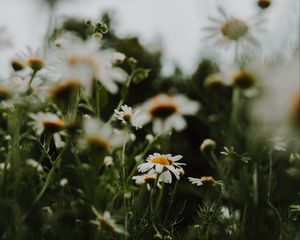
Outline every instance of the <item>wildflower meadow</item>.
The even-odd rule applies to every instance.
[[[103,13],[96,18],[62,17],[57,22],[50,18],[48,30],[39,45],[26,46],[7,60],[8,74],[0,74],[0,240],[81,240],[111,239],[134,240],[146,239],[165,240],[252,240],[263,239],[300,240],[300,105],[299,68],[299,0],[253,0],[254,13],[250,16],[244,16],[235,11],[233,5],[225,1],[215,1],[201,31],[203,36],[197,40],[202,43],[195,69],[187,75],[178,64],[170,74],[161,74],[165,63],[163,47],[150,47],[136,36],[121,36],[116,33],[114,21],[117,14]],[[14,46],[8,30],[0,23],[0,53]],[[51,10],[61,1],[44,1]]]

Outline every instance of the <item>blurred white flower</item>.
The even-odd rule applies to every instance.
[[[105,162],[103,162],[106,167],[109,167],[113,165],[113,158],[110,156],[105,156],[104,161]]]
[[[56,74],[59,79],[75,79],[80,81],[84,89],[86,94],[91,93],[93,82],[96,78],[109,92],[116,94],[118,90],[117,82],[121,83],[125,81],[127,77],[127,75],[125,71],[118,67],[114,66],[114,59],[113,54],[115,53],[112,49],[100,50],[101,45],[97,39],[93,38],[84,41],[72,35],[68,34],[55,41],[55,45],[49,55],[48,60],[52,70]]]
[[[47,112],[48,113],[41,112],[39,112],[35,114],[31,113],[29,115],[34,121],[34,128],[39,136],[40,135],[46,130],[48,132],[53,133],[58,132],[64,129],[65,124],[62,118],[53,113]]]
[[[160,94],[148,100],[141,106],[136,109],[141,113],[138,119],[140,124],[144,125],[151,121],[153,122],[153,130],[155,134],[170,132],[173,128],[177,131],[183,130],[186,126],[186,122],[182,115],[192,115],[196,114],[200,107],[200,105],[198,102],[190,100],[183,95],[179,95],[171,96],[164,94]]]
[[[140,175],[134,176],[133,175],[132,179],[135,180],[135,184],[140,185],[146,184],[147,185],[147,189],[150,190],[150,184],[154,184],[154,181],[155,183],[157,176],[157,172],[156,174],[155,170],[151,169],[148,173]]]
[[[255,52],[259,50],[260,44],[259,37],[259,33],[263,31],[261,27],[264,20],[261,14],[258,14],[248,19],[240,19],[234,16],[223,6],[217,7],[217,12],[216,16],[208,16],[209,25],[203,28],[203,31],[207,32],[203,40],[207,43],[204,47],[204,49],[208,49],[212,52],[211,56],[216,56],[216,60],[217,62],[230,64],[234,63],[238,64],[242,62],[249,57],[253,57]]]
[[[116,148],[121,146],[123,143],[125,135],[123,132],[119,131],[115,131],[111,126],[102,124],[99,120],[91,118],[92,119],[85,119],[83,123],[84,136],[81,142],[82,146],[85,147],[91,146],[94,147],[101,149],[108,150],[112,148]]]
[[[114,112],[114,117],[116,117],[116,118],[124,123],[125,123],[129,124],[138,129],[139,128],[141,128],[141,126],[139,122],[139,111],[133,111],[132,108],[126,105],[122,105],[124,106],[121,106],[121,111],[119,111],[115,109]]]
[[[260,95],[253,104],[251,109],[253,122],[260,131],[262,135],[268,134],[274,137],[289,137],[293,136],[298,138],[300,129],[300,107],[299,66],[299,56],[291,63],[278,65],[278,64],[262,69],[260,75],[261,91]]]

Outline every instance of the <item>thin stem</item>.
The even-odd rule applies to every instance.
[[[272,177],[273,159],[272,152],[271,150],[269,153],[269,169],[268,184],[268,189],[267,196],[269,200],[270,198],[271,193]]]
[[[179,180],[177,180],[171,194],[170,198],[170,202],[169,202],[165,217],[164,221],[164,225],[166,224],[171,208],[175,199],[175,195],[177,188]]]

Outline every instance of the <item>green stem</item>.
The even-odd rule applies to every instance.
[[[170,198],[170,202],[169,202],[165,217],[164,221],[164,225],[166,224],[171,208],[175,199],[175,195],[177,188],[179,180],[177,180],[171,194]]]
[[[269,200],[270,198],[271,192],[272,178],[272,174],[273,162],[272,151],[270,151],[269,154],[269,169],[268,184],[268,189],[267,196]]]

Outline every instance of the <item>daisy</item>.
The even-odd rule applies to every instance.
[[[231,16],[223,7],[218,7],[218,16],[210,16],[208,19],[210,25],[202,29],[206,34],[204,38],[205,40],[209,40],[212,48],[217,50],[222,59],[225,57],[226,59],[230,59],[229,63],[235,62],[236,63],[240,63],[243,57],[250,57],[253,55],[253,51],[258,49],[260,45],[257,37],[259,32],[262,31],[261,26],[263,20],[261,16],[257,15],[247,20],[236,18],[235,16]]]
[[[170,181],[171,174],[169,173],[172,172],[178,180],[180,176],[178,169],[179,169],[181,165],[187,165],[184,163],[179,163],[178,161],[184,157],[180,155],[173,156],[170,154],[163,154],[155,153],[148,156],[145,163],[140,164],[137,168],[139,172],[145,172],[149,170],[154,169],[156,173],[157,173],[161,174],[164,170],[168,172],[168,173],[164,172],[163,175],[162,179],[168,181]]]
[[[28,67],[35,73],[39,71],[43,68],[44,68],[46,62],[45,61],[45,51],[41,48],[35,50],[31,49],[33,48],[27,47],[26,51],[20,54],[18,54],[12,59],[11,64],[14,70],[17,71],[23,70],[24,68]]]
[[[140,112],[139,122],[142,126],[153,120],[153,129],[154,133],[168,132],[174,129],[177,131],[183,130],[186,126],[186,122],[182,115],[192,115],[196,114],[199,109],[200,104],[194,101],[189,100],[188,98],[183,95],[179,95],[171,96],[164,94],[160,94],[146,101],[142,106],[136,109]]]
[[[153,169],[148,172],[148,173],[141,175],[133,176],[132,179],[135,180],[135,184],[138,185],[142,185],[146,184],[148,190],[150,190],[150,184],[152,184],[156,181],[157,175],[157,174]]]
[[[63,36],[58,44],[57,40],[49,57],[49,63],[53,71],[64,78],[78,79],[81,83],[86,91],[86,92],[90,92],[92,88],[94,79],[98,80],[108,91],[114,94],[118,92],[118,87],[117,83],[121,83],[125,81],[127,77],[127,75],[125,71],[118,67],[114,66],[114,51],[111,49],[101,50],[99,41],[94,38],[91,38],[85,41],[69,34]]]
[[[114,117],[123,122],[129,124],[138,129],[142,127],[139,124],[138,118],[139,116],[139,111],[133,111],[132,108],[126,105],[122,105],[124,106],[121,106],[121,111],[119,111],[115,109],[114,112]]]
[[[191,183],[196,185],[199,186],[204,185],[202,184],[206,182],[211,184],[213,185],[217,183],[217,181],[211,176],[203,176],[200,178],[188,177],[188,179]]]
[[[93,206],[92,209],[94,213],[97,217],[97,220],[95,221],[91,221],[95,224],[99,226],[98,227],[102,228],[107,229],[115,233],[128,235],[126,234],[128,234],[123,226],[116,224],[116,220],[112,218],[110,212],[106,211],[103,212],[105,213],[98,213],[98,212]]]
[[[34,120],[34,127],[38,135],[40,135],[45,131],[52,133],[55,133],[60,131],[64,129],[65,124],[62,118],[53,113],[47,112],[48,113],[41,112],[34,114],[32,113],[28,115]]]
[[[83,123],[84,136],[81,142],[83,147],[88,147],[86,146],[95,147],[101,149],[108,150],[112,148],[116,148],[121,146],[123,144],[124,138],[125,137],[124,133],[119,131],[119,132],[114,130],[111,126],[107,125],[101,124],[99,120],[90,118],[91,119],[85,119]]]

